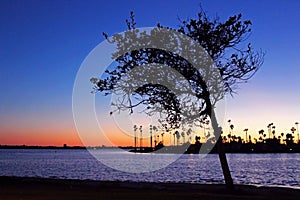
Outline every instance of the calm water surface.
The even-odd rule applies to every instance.
[[[89,154],[88,150],[27,150],[23,149],[17,150],[0,149],[0,176],[43,177],[60,178],[81,179],[104,180],[137,181],[160,182],[181,182],[204,183],[224,183],[220,164],[218,159],[218,155],[208,155],[204,158],[199,158],[199,155],[182,155],[178,160],[164,168],[152,172],[138,173],[128,173],[113,169],[104,165]],[[235,183],[244,184],[272,185],[289,186],[300,188],[300,154],[227,154],[230,169]],[[115,150],[109,150],[93,150],[99,152],[99,154],[108,156],[117,165],[128,162],[137,162],[133,158],[134,154],[126,153]],[[153,163],[153,156],[146,155],[142,155],[143,157],[136,165],[142,165],[149,162],[149,158]],[[162,155],[166,158],[173,155]]]

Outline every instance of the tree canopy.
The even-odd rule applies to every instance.
[[[108,41],[117,45],[117,50],[112,56],[117,63],[115,67],[107,69],[103,77],[90,79],[94,85],[95,91],[103,92],[107,95],[112,94],[124,94],[112,104],[115,108],[111,113],[122,110],[128,110],[131,114],[136,106],[144,105],[146,113],[150,115],[156,112],[161,113],[162,123],[167,123],[170,128],[178,128],[184,124],[202,123],[212,116],[215,103],[224,98],[225,93],[232,94],[236,92],[237,85],[250,79],[263,63],[264,54],[260,51],[253,50],[250,43],[245,43],[251,32],[251,21],[242,19],[242,14],[232,16],[223,22],[218,18],[210,19],[202,9],[196,18],[180,21],[181,25],[176,29],[157,24],[157,27],[149,32],[141,32],[137,29],[133,12],[131,12],[130,19],[126,20],[128,31],[123,34],[117,34],[110,38],[106,33],[102,33]],[[186,45],[176,32],[189,37],[206,51],[208,55],[196,55],[189,40]],[[158,42],[165,44],[170,51],[156,47]],[[163,29],[172,30],[174,34],[160,35]],[[193,63],[200,63],[204,66],[215,66],[206,68],[193,67]],[[154,36],[159,36],[160,41],[150,39]],[[213,63],[208,62],[211,58]],[[167,84],[172,81],[173,85]],[[136,66],[147,66],[142,68]],[[185,56],[181,56],[183,51]],[[169,67],[167,71],[165,67]],[[218,69],[217,71],[211,69]]]

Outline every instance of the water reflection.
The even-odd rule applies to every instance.
[[[82,179],[105,180],[138,181],[161,182],[183,182],[206,183],[223,183],[223,177],[217,154],[208,155],[204,158],[201,158],[197,155],[183,155],[175,162],[165,168],[153,172],[135,173],[127,173],[112,169],[104,165],[98,161],[85,150],[14,150],[2,149],[0,152],[0,176],[23,176],[46,177],[63,178]],[[300,188],[300,154],[228,154],[228,160],[232,175],[235,183],[244,184],[273,185],[295,186]],[[137,165],[140,165],[146,169],[152,167],[149,163],[159,162],[164,159],[167,159],[173,155],[161,155],[158,160],[152,155],[145,156],[139,161],[127,153],[125,154],[112,150],[106,151],[97,150],[101,156],[108,156],[110,161],[122,167],[126,167],[126,162],[131,162],[134,158]]]

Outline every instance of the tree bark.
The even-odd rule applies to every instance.
[[[226,186],[228,189],[233,190],[234,188],[233,182],[229,168],[225,152],[223,146],[221,138],[221,136],[220,136],[217,142],[217,148],[221,165]]]
[[[233,182],[229,168],[225,152],[223,145],[221,135],[222,129],[223,128],[219,127],[213,108],[210,119],[211,118],[212,127],[213,127],[215,135],[219,137],[218,138],[216,145],[217,145],[217,149],[219,156],[220,161],[226,186],[228,189],[233,190],[234,188]]]

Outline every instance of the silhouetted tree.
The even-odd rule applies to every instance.
[[[176,133],[177,145],[179,145],[180,137],[180,133],[177,131]]]
[[[137,147],[137,132],[136,134],[137,129],[138,129],[136,125],[135,124],[133,128],[134,130],[134,148],[136,153]]]
[[[163,145],[164,141],[164,132],[161,133],[162,141],[161,141]]]
[[[292,136],[292,143],[293,141],[294,136],[293,136],[296,130],[296,128],[294,127],[291,128]]]
[[[149,129],[150,131],[150,147],[152,150],[152,132],[153,128],[151,124]]]
[[[142,124],[139,129],[140,131],[140,150],[142,150],[143,141],[142,130],[143,132],[142,128]]]
[[[281,133],[281,138],[283,142],[284,133]]]
[[[183,139],[183,143],[185,143],[185,132],[183,131],[181,132],[181,136]]]
[[[295,127],[292,127],[291,129],[293,135],[296,130]]]
[[[247,143],[247,138],[248,140],[247,136],[248,128],[247,128],[245,129],[244,130],[244,131],[246,135],[245,139],[245,143]]]
[[[269,125],[268,123],[267,129],[268,127],[269,138],[270,140],[271,135],[271,131],[273,124],[274,123],[270,123]]]
[[[190,136],[192,132],[192,129],[190,127],[187,131],[186,135],[188,136],[188,142],[190,142],[191,138],[191,136]]]
[[[130,19],[126,21],[129,31],[130,38],[125,35],[118,34],[109,39],[107,34],[104,35],[109,42],[117,44],[117,52],[111,56],[117,62],[117,66],[106,70],[106,76],[98,80],[94,78],[90,80],[94,83],[95,90],[102,92],[106,95],[117,93],[121,90],[124,92],[123,100],[113,103],[116,109],[111,112],[127,110],[132,114],[134,108],[140,105],[145,105],[145,113],[152,114],[158,111],[163,113],[170,128],[178,128],[184,124],[194,125],[203,122],[209,118],[212,126],[214,130],[214,134],[218,136],[217,141],[217,147],[225,180],[227,187],[232,188],[233,184],[225,154],[222,148],[222,142],[219,136],[222,130],[217,121],[214,110],[216,104],[219,100],[224,98],[224,93],[218,93],[220,87],[224,88],[224,92],[232,94],[235,92],[236,84],[249,80],[255,73],[261,65],[263,61],[263,53],[254,51],[249,43],[246,48],[241,48],[241,43],[245,41],[249,36],[251,23],[249,20],[242,20],[242,15],[240,14],[229,17],[225,22],[221,22],[218,18],[214,19],[210,19],[202,9],[195,19],[183,20],[177,30],[167,27],[167,29],[176,31],[188,36],[204,48],[212,59],[219,72],[218,72],[222,79],[220,83],[214,77],[214,71],[208,71],[200,72],[189,62],[183,58],[176,52],[169,52],[162,49],[150,48],[141,48],[137,50],[130,51],[126,51],[137,45],[137,41],[155,45],[155,41],[147,40],[149,36],[154,36],[160,33],[164,27],[160,24],[149,33],[143,32],[142,33],[135,29],[136,24],[132,12]],[[160,84],[152,84],[147,80],[149,71],[146,68],[134,77],[138,77],[135,83],[141,87],[135,88],[130,84],[133,83],[122,79],[126,74],[136,66],[144,65],[150,63],[157,63],[165,66],[169,66],[182,75],[189,84],[198,102],[197,104],[187,105],[181,106],[178,99],[173,91],[166,87]],[[185,47],[175,48],[182,44],[177,35],[168,34],[160,43],[170,45],[179,51]],[[179,85],[177,93],[181,93],[186,94],[184,87],[179,84],[181,80],[176,80],[172,74],[158,73],[156,77],[160,81],[172,80]],[[206,58],[193,57],[193,49],[190,49],[191,59],[200,60],[206,63]],[[204,80],[206,76],[210,76],[212,78]],[[123,84],[118,84],[121,79]],[[119,52],[126,52],[121,55]],[[132,38],[136,39],[134,42]]]
[[[273,131],[272,129],[273,138],[275,139],[275,130],[276,126],[273,125],[272,127]]]
[[[300,143],[299,140],[299,126],[298,128],[299,122],[295,122],[296,127],[297,131],[297,133],[298,145]]]
[[[287,133],[286,135],[286,139],[285,142],[286,140],[286,145],[291,146],[289,145],[293,144],[293,140],[294,136],[290,133]]]
[[[174,144],[175,147],[175,140],[176,142],[175,136],[177,138],[179,135],[180,134],[178,130],[176,130],[174,134],[173,132]]]
[[[227,137],[225,136],[223,136],[223,143],[226,143],[227,141]]]
[[[154,148],[156,146],[159,141],[156,139],[156,133],[158,130],[159,129],[155,126],[152,126],[152,129],[154,133]]]
[[[232,124],[230,124],[230,136],[231,140],[233,140],[234,142],[235,138],[233,134],[232,136],[233,133],[234,125]]]
[[[259,135],[261,135],[259,138],[260,141],[263,141],[264,137],[264,130],[262,128],[259,132]]]

